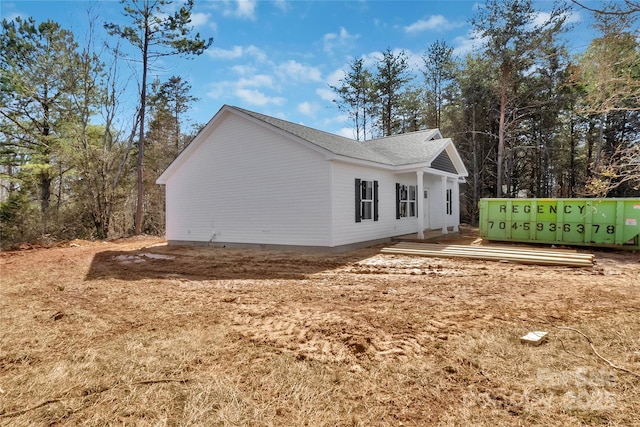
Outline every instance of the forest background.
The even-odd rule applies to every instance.
[[[419,68],[409,62],[405,51],[387,49],[376,59],[353,57],[339,82],[330,86],[335,107],[350,118],[355,139],[361,140],[430,128],[440,128],[445,136],[453,138],[470,173],[461,195],[462,220],[475,225],[478,219],[478,200],[483,197],[638,197],[640,193],[640,45],[637,20],[640,16],[640,1],[628,0],[586,6],[574,1],[555,3],[552,10],[541,15],[529,0],[490,0],[479,7],[471,21],[479,47],[460,58],[443,39],[426,46]],[[121,3],[124,24],[104,23],[94,16],[89,27],[103,26],[111,37],[100,41],[92,30],[82,38],[52,20],[40,22],[27,18],[2,19],[0,38],[0,236],[3,247],[25,241],[85,238],[107,239],[136,234],[164,235],[164,189],[154,181],[203,126],[189,122],[189,110],[196,98],[186,77],[149,78],[153,60],[170,56],[174,61],[203,54],[214,42],[194,32],[191,24],[193,0],[177,9],[165,0],[126,0]],[[570,54],[564,36],[571,26],[567,19],[572,8],[581,8],[593,14],[594,36],[584,51]],[[121,75],[126,62],[125,53],[135,52],[138,102],[124,105]]]

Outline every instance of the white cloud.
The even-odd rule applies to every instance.
[[[355,130],[352,125],[353,121],[348,113],[340,112],[339,114],[333,115],[325,118],[321,120],[322,128],[328,130],[328,131],[337,135],[352,139],[356,138]]]
[[[364,66],[367,67],[373,67],[383,56],[382,52],[376,51],[366,54],[362,55],[362,58],[364,62]]]
[[[277,8],[284,12],[287,12],[289,9],[289,3],[285,0],[275,0],[275,2],[274,3]]]
[[[235,46],[230,49],[224,49],[216,47],[212,47],[206,51],[207,55],[215,59],[235,59],[239,58],[243,56],[243,50],[242,46]]]
[[[218,82],[220,83],[211,84],[211,89],[207,92],[207,96],[211,98],[216,99],[220,98],[224,95],[228,93],[225,86],[224,87],[224,82]]]
[[[3,17],[3,19],[5,19],[8,21],[12,21],[19,17],[24,19],[23,15],[20,13],[10,13]]]
[[[533,22],[533,27],[540,27],[547,22],[551,18],[551,14],[547,12],[537,12],[535,19]],[[566,21],[565,19],[565,24],[570,24],[582,22],[582,18],[579,12],[570,11],[565,15]]]
[[[223,3],[224,7],[223,14],[225,16],[230,16],[242,19],[256,20],[255,12],[257,4],[257,0],[225,0]]]
[[[452,22],[442,15],[432,15],[427,19],[423,19],[419,20],[408,26],[403,27],[405,32],[411,34],[415,34],[420,33],[426,31],[436,31],[438,32],[445,31],[460,27],[464,25],[463,23]]]
[[[256,0],[237,0],[237,16],[253,20],[255,17]]]
[[[418,69],[422,67],[423,63],[421,54],[414,54],[411,50],[405,49],[396,48],[391,50],[391,53],[396,57],[400,56],[403,52],[408,65],[410,69]],[[374,68],[384,57],[384,53],[375,51],[368,54],[363,55],[364,63],[365,67]]]
[[[326,101],[333,102],[336,96],[335,94],[331,89],[327,88],[317,88],[315,92],[322,100]]]
[[[280,77],[286,80],[291,80],[307,82],[311,81],[316,82],[322,81],[321,71],[317,68],[301,64],[293,60],[290,60],[277,67],[276,71]]]
[[[237,74],[242,75],[250,75],[256,72],[256,68],[252,66],[248,65],[235,65],[230,68]]]
[[[405,56],[410,69],[417,70],[422,69],[424,62],[422,54],[415,54],[411,51],[407,49],[404,49]],[[398,55],[399,51],[394,54]]]
[[[255,75],[250,78],[241,78],[237,83],[238,86],[245,87],[273,87],[273,80],[270,76],[264,75]]]
[[[317,104],[308,102],[309,101],[304,101],[297,106],[297,111],[302,114],[311,117],[315,117],[320,108],[321,107]]]
[[[335,120],[338,122],[345,123],[351,120],[351,119],[347,113],[343,113],[339,115],[338,115]]]
[[[260,49],[253,45],[251,45],[246,48],[247,55],[248,54],[252,56],[257,60],[260,61],[264,61],[267,59],[267,55]]]
[[[191,16],[191,24],[195,27],[203,26],[203,25],[207,24],[208,21],[211,15],[207,13],[192,13]]]
[[[257,90],[239,88],[234,91],[235,95],[246,103],[254,105],[263,106],[268,104],[279,105],[283,105],[286,100],[281,97],[271,97],[267,96],[263,93]]]
[[[211,89],[206,95],[215,99],[227,99],[235,97],[239,98],[242,102],[253,105],[263,106],[268,105],[283,105],[286,100],[281,97],[267,95],[264,90],[271,90],[276,89],[272,77],[264,74],[260,74],[247,77],[243,77],[235,81],[222,81],[213,84]]]
[[[471,37],[465,37],[459,36],[454,39],[454,50],[453,52],[455,56],[463,57],[467,54],[472,52],[482,45],[479,41]]]
[[[463,57],[470,53],[482,48],[485,44],[487,40],[486,36],[485,38],[481,37],[475,30],[469,30],[465,36],[458,36],[453,39],[453,48],[454,46],[453,54],[456,56]]]
[[[569,11],[566,23],[579,23],[583,21],[583,19],[581,13],[576,11]]]
[[[352,120],[347,113],[340,113],[334,116],[328,117],[322,120],[322,128],[327,129],[339,129],[337,130],[331,130],[332,133],[352,139],[355,139],[355,132],[352,126],[351,128]]]
[[[266,54],[260,49],[253,45],[245,47],[241,46],[235,46],[230,49],[226,49],[215,47],[209,48],[206,52],[211,58],[216,59],[230,60],[242,58],[248,56],[253,56],[257,61],[262,61],[266,60]]]
[[[327,84],[331,86],[337,86],[340,84],[340,80],[344,79],[346,75],[345,72],[349,67],[346,63],[344,67],[335,71],[328,76],[327,77]]]
[[[352,139],[355,139],[355,132],[353,128],[351,127],[343,127],[336,132],[337,135]]]
[[[353,35],[349,34],[347,30],[343,27],[341,27],[339,33],[328,33],[323,36],[324,51],[329,54],[333,54],[334,49],[339,48],[347,49],[351,47],[355,41],[361,36],[357,35]]]

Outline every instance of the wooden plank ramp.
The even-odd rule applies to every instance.
[[[593,267],[594,254],[580,253],[573,250],[528,248],[517,246],[477,246],[434,244],[411,242],[401,242],[393,246],[382,248],[381,253],[385,254],[412,255],[451,258],[462,258],[541,265],[577,267]]]

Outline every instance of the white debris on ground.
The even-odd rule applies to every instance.
[[[148,253],[143,253],[142,256],[153,259],[159,259],[170,260],[175,259],[175,256],[158,254]]]
[[[132,255],[117,255],[119,256],[114,256],[113,259],[123,264],[141,263],[146,261],[138,256]]]
[[[424,275],[428,274],[433,275],[459,275],[463,274],[457,269],[453,268],[447,268],[445,263],[440,259],[420,257],[379,255],[376,255],[353,263],[345,267],[345,271],[365,272],[369,270],[380,273],[393,274]]]
[[[144,253],[139,255],[122,255],[114,256],[113,259],[123,264],[135,264],[142,263],[146,261],[143,257],[153,259],[170,260],[175,259],[175,256],[166,255],[149,253]]]
[[[525,344],[528,344],[536,346],[539,345],[547,340],[548,333],[543,331],[534,331],[528,333],[520,338],[520,341]]]
[[[423,259],[415,258],[410,258],[396,259],[389,257],[385,257],[377,255],[358,262],[357,265],[372,266],[401,266],[405,268],[409,268],[413,267],[418,268],[425,266],[425,262]]]

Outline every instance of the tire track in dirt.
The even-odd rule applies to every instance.
[[[268,310],[254,309],[247,309],[230,312],[232,328],[243,336],[253,341],[272,345],[283,351],[295,353],[298,359],[311,359],[326,362],[343,362],[364,357],[376,360],[394,359],[407,360],[423,356],[427,353],[426,345],[436,339],[433,333],[439,330],[431,327],[429,331],[394,334],[386,332],[383,328],[377,328],[362,322],[357,312],[346,313],[335,311],[322,311],[297,307],[288,310],[281,307],[277,310]]]

